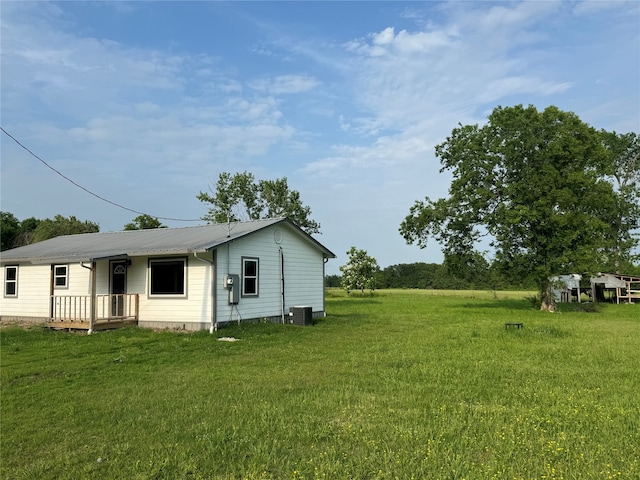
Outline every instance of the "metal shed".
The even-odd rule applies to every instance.
[[[578,303],[580,300],[580,282],[582,278],[581,274],[567,274],[563,275],[559,275],[551,278],[553,295],[556,301],[563,302],[571,302],[573,297],[576,297]]]
[[[617,301],[615,302],[619,304],[621,300],[626,300],[628,304],[636,301],[640,301],[640,277],[621,274],[600,273],[596,276],[591,278],[592,296],[595,301],[605,301],[607,292]]]

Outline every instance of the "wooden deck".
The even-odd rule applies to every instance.
[[[121,320],[114,319],[112,320],[107,319],[94,322],[92,330],[89,322],[71,321],[57,321],[51,320],[46,323],[46,326],[53,329],[72,330],[91,330],[95,331],[102,330],[119,328],[130,325],[137,325],[137,319]]]
[[[47,322],[47,327],[57,329],[98,330],[117,328],[129,325],[137,325],[139,316],[139,296],[135,294],[120,294],[118,295],[97,295],[93,298],[89,295],[55,295],[51,297],[51,316]]]

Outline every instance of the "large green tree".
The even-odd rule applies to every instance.
[[[610,163],[599,132],[580,120],[574,113],[562,111],[552,106],[540,112],[533,106],[498,107],[489,115],[487,125],[459,125],[444,142],[435,148],[444,170],[453,174],[448,197],[436,200],[426,199],[415,203],[399,229],[408,243],[415,243],[424,248],[429,238],[434,238],[443,245],[445,255],[464,261],[473,258],[475,248],[483,236],[491,237],[497,263],[535,277],[543,309],[551,310],[556,306],[550,291],[549,277],[559,273],[597,271],[616,246],[611,234],[611,223],[618,219],[620,207],[631,216],[625,223],[627,228],[638,222],[637,213],[618,196],[611,182],[605,178],[610,171]]]
[[[311,209],[303,204],[298,191],[289,189],[286,177],[274,180],[264,180],[256,181],[252,173],[247,172],[231,174],[226,171],[220,174],[212,194],[205,192],[200,192],[197,198],[204,203],[211,205],[208,212],[202,219],[210,223],[224,223],[229,221],[252,220],[264,218],[287,217],[309,234],[320,232],[320,225],[311,218]]]

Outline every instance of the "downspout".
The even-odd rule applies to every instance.
[[[90,284],[91,288],[90,305],[90,325],[87,334],[88,335],[92,334],[95,322],[95,311],[97,287],[97,281],[96,262],[91,262],[91,266],[85,266],[83,261],[79,264],[84,268],[91,270]]]
[[[49,308],[49,322],[53,321],[54,314],[55,310],[54,285],[54,266],[52,263],[51,267],[50,274]]]
[[[329,259],[328,257],[324,257],[323,264],[322,286],[323,296],[323,307],[322,305],[323,312],[323,316],[326,317],[327,316],[326,307],[326,265]]]
[[[217,330],[216,313],[216,302],[215,295],[216,287],[216,283],[215,260],[209,260],[204,258],[198,257],[197,252],[193,252],[195,258],[210,264],[211,268],[211,312],[210,329],[209,327],[210,334]],[[212,258],[215,258],[215,251],[212,251]]]
[[[285,287],[284,264],[284,255],[282,247],[279,247],[280,258],[281,276],[281,315],[282,323],[285,324]]]

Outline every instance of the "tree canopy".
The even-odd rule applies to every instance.
[[[618,194],[618,217],[612,220],[611,229],[611,235],[614,246],[611,250],[608,260],[607,269],[619,272],[621,267],[628,268],[630,263],[634,261],[633,250],[638,240],[633,236],[633,232],[637,225],[640,207],[640,139],[637,134],[633,133],[620,134],[601,130],[600,134],[606,151],[608,168],[607,175]]]
[[[348,293],[353,290],[359,290],[363,293],[365,289],[372,291],[376,289],[376,273],[380,270],[376,259],[368,255],[365,250],[356,249],[353,245],[347,252],[348,260],[346,264],[340,267],[342,274],[342,286]]]
[[[634,242],[630,231],[638,226],[639,212],[631,197],[620,195],[606,176],[613,174],[612,155],[607,153],[603,134],[580,120],[574,113],[562,111],[552,106],[540,112],[533,106],[498,107],[490,114],[486,125],[459,125],[444,142],[436,147],[436,154],[443,166],[441,171],[450,171],[453,177],[447,198],[416,201],[400,226],[400,232],[407,242],[426,247],[429,238],[434,238],[443,245],[445,256],[463,263],[474,258],[475,249],[484,235],[491,239],[490,245],[495,249],[496,261],[505,267],[535,277],[543,308],[553,309],[554,303],[549,291],[549,276],[567,272],[595,272],[608,263],[616,250],[627,256]]]
[[[256,182],[253,174],[247,172],[231,174],[223,171],[219,176],[214,190],[211,194],[204,192],[200,192],[197,198],[204,203],[212,205],[203,219],[209,223],[224,223],[230,221],[253,220],[265,218],[287,217],[309,234],[320,233],[320,224],[311,219],[311,208],[304,205],[298,191],[289,189],[286,177],[274,180],[261,180]]]
[[[99,224],[89,221],[82,221],[73,216],[65,217],[61,215],[57,215],[52,219],[47,218],[42,220],[31,217],[20,221],[12,214],[8,212],[1,212],[1,223],[0,228],[2,240],[2,250],[27,245],[63,235],[67,235],[85,233],[94,233],[99,231]]]
[[[603,144],[609,157],[609,173],[615,180],[617,188],[621,190],[627,188],[636,195],[640,195],[640,137],[634,132],[623,134],[601,130],[600,132]]]
[[[146,214],[142,214],[133,219],[132,222],[128,223],[124,226],[124,230],[141,230],[146,229],[167,228],[157,218]]]
[[[99,232],[99,224],[87,220],[83,221],[78,219],[74,216],[65,217],[61,215],[57,215],[52,219],[47,218],[39,221],[33,235],[33,243],[42,241],[59,236],[86,233],[95,233]]]

